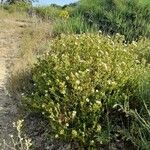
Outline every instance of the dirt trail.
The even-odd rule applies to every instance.
[[[25,23],[17,21],[16,21],[13,19],[9,20],[5,19],[0,19],[0,150],[2,149],[1,143],[3,142],[3,139],[6,139],[6,141],[9,145],[9,142],[8,135],[12,133],[10,132],[13,132],[12,128],[12,124],[15,120],[17,116],[17,108],[14,101],[13,100],[9,95],[6,89],[6,86],[7,80],[9,76],[10,71],[12,62],[16,59],[17,59],[17,54],[19,51],[19,43],[21,35],[21,31],[22,31],[25,24]],[[4,148],[4,150],[8,149],[10,148]]]

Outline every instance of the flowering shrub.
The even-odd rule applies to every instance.
[[[129,45],[123,44],[123,36],[117,35],[113,40],[108,36],[104,36],[100,34],[83,34],[81,35],[64,35],[54,40],[51,46],[51,51],[40,58],[33,71],[33,76],[34,86],[33,93],[24,97],[24,102],[32,111],[37,110],[49,119],[54,132],[55,138],[62,138],[68,140],[76,140],[88,147],[97,143],[102,144],[110,140],[106,127],[108,119],[107,120],[106,110],[110,110],[117,105],[121,105],[122,107],[133,108],[138,105],[131,105],[135,103],[134,98],[136,94],[136,90],[138,85],[138,79],[144,71],[144,65],[137,63],[137,56],[134,52],[135,48],[137,48],[135,42]],[[136,99],[136,103],[139,104],[138,99]]]
[[[64,10],[62,11],[61,11],[59,16],[61,16],[59,17],[65,20],[67,20],[69,18],[69,14],[68,11]]]

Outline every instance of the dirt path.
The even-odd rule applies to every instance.
[[[14,102],[9,95],[6,89],[6,85],[10,70],[11,64],[13,61],[13,60],[17,59],[17,54],[19,50],[19,44],[21,32],[23,29],[24,23],[22,22],[16,21],[14,20],[0,19],[0,150],[2,149],[1,143],[3,142],[3,139],[6,139],[6,141],[9,145],[9,142],[8,135],[11,134],[12,131],[13,133],[12,126],[13,121],[15,121],[17,117],[17,108]],[[3,149],[6,150],[7,148]]]

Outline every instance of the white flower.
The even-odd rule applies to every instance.
[[[102,31],[101,30],[97,31],[100,33],[98,34],[102,34]]]
[[[12,134],[8,135],[12,138],[14,137]]]
[[[139,64],[141,62],[139,60],[135,60],[135,62]]]
[[[59,137],[57,133],[55,136],[55,138],[58,138]]]
[[[43,77],[46,76],[46,73],[43,73],[42,75]]]
[[[125,62],[121,62],[123,63],[121,64],[125,66],[127,64]]]
[[[66,123],[66,127],[70,126],[68,125],[70,124]]]
[[[101,126],[99,125],[97,125],[97,131],[101,131]]]
[[[87,69],[86,68],[86,72],[89,72],[91,70]]]
[[[58,121],[60,124],[62,122],[60,118]]]
[[[111,80],[109,80],[106,82],[110,85],[111,84]]]
[[[100,105],[101,105],[101,101],[98,101],[97,99],[96,103]]]
[[[81,88],[79,85],[77,89],[82,91],[82,86]]]
[[[127,52],[127,50],[125,49],[122,50],[125,52]]]
[[[108,35],[106,36],[110,39],[112,38]]]
[[[78,77],[79,75],[76,71],[75,75]]]
[[[68,77],[67,75],[66,80],[69,80],[69,76]]]
[[[86,102],[89,102],[89,98],[86,98]]]
[[[90,143],[90,144],[94,144],[94,140],[93,139]]]
[[[116,33],[116,36],[120,36],[120,34],[118,33]]]
[[[76,111],[73,111],[72,114],[73,119],[76,115]]]
[[[114,47],[115,44],[112,40],[111,42]]]
[[[109,55],[107,51],[105,53],[107,57]],[[106,65],[106,64],[105,63],[105,65]]]
[[[76,84],[79,85],[80,83],[79,79],[78,81],[77,79]]]
[[[133,41],[132,43],[136,48],[137,46],[137,42]]]
[[[114,80],[112,83],[113,86],[116,86],[117,84]]]

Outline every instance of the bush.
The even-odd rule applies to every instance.
[[[150,37],[150,23],[148,18],[150,18],[150,10],[149,12],[150,7],[150,3],[145,0],[126,0],[128,1],[122,0],[93,0],[81,0],[78,8],[77,11],[81,13],[84,17],[88,23],[92,25],[93,23],[98,25],[99,29],[106,33],[111,35],[114,34],[119,33],[123,35],[125,35],[126,40],[129,41],[136,40],[140,37],[138,36],[143,36]]]
[[[38,111],[48,118],[53,129],[55,138],[62,138],[68,141],[72,141],[76,140],[86,147],[92,146],[97,146],[101,144],[109,143],[113,138],[114,131],[115,132],[119,133],[120,128],[124,128],[128,131],[129,127],[128,123],[124,123],[126,119],[130,123],[129,118],[122,115],[119,111],[115,112],[116,107],[121,106],[126,113],[131,109],[140,109],[140,99],[138,99],[137,94],[139,79],[145,69],[143,63],[139,64],[137,60],[137,56],[134,51],[135,48],[138,49],[135,43],[128,45],[123,44],[122,41],[124,40],[122,36],[118,35],[113,39],[106,36],[91,34],[83,34],[81,35],[62,35],[61,37],[54,40],[51,46],[51,51],[40,59],[33,70],[33,77],[34,85],[33,92],[24,97],[24,104],[32,111]],[[117,124],[116,120],[122,120],[122,124]]]

